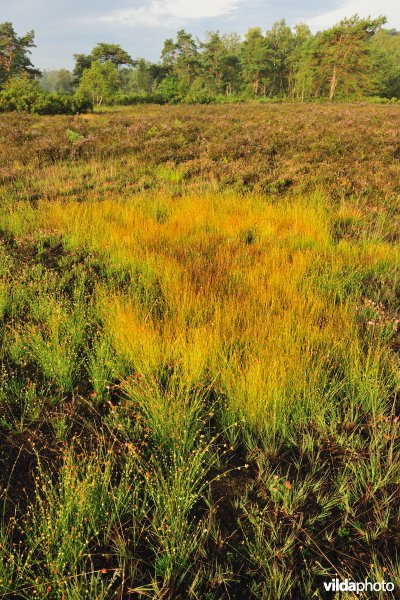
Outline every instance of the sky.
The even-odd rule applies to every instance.
[[[118,43],[134,58],[143,57],[149,60],[158,61],[164,40],[175,35],[178,30],[183,28],[201,39],[206,31],[235,32],[244,34],[248,28],[258,26],[268,30],[275,21],[285,18],[288,25],[292,26],[299,22],[307,23],[313,32],[324,29],[356,13],[362,17],[384,15],[388,18],[387,27],[400,28],[400,1],[394,0],[304,0],[300,3],[296,0],[176,0],[0,0],[0,22],[11,21],[18,35],[34,29],[37,48],[33,49],[31,59],[34,65],[41,69],[73,68],[73,53],[89,53],[98,42]]]

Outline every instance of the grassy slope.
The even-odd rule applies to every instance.
[[[0,126],[0,304],[1,326],[0,423],[3,496],[0,585],[4,598],[134,598],[139,596],[174,598],[322,598],[322,581],[334,576],[400,582],[397,552],[399,541],[399,459],[398,426],[400,257],[399,238],[400,113],[396,106],[141,107],[115,115],[68,117],[1,116]]]

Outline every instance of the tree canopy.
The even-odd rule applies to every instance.
[[[386,17],[361,18],[356,14],[323,31],[313,34],[304,22],[290,28],[283,18],[266,31],[259,27],[250,28],[242,37],[236,33],[224,34],[217,31],[207,31],[202,41],[183,29],[179,30],[174,38],[164,40],[159,63],[155,63],[142,58],[134,58],[118,44],[100,42],[87,54],[74,54],[75,65],[72,73],[65,69],[44,72],[39,84],[44,91],[70,95],[78,90],[97,104],[107,101],[130,103],[130,97],[173,102],[205,102],[255,98],[307,101],[318,99],[334,100],[364,98],[370,96],[400,99],[400,32],[383,28],[386,22]],[[10,22],[0,24],[0,87],[8,80],[25,74],[31,78],[39,77],[39,72],[30,61],[31,48],[35,47],[33,30],[19,38]]]
[[[0,86],[10,78],[24,73],[31,77],[40,76],[40,71],[34,68],[29,57],[31,53],[30,49],[35,46],[34,39],[35,35],[33,31],[30,31],[23,36],[19,37],[16,33],[14,28],[11,22],[0,23]]]
[[[93,105],[100,106],[103,101],[110,99],[117,88],[119,79],[116,66],[111,62],[101,62],[97,60],[93,61],[89,69],[85,69],[82,75],[78,89],[78,93],[85,97],[87,97],[92,101]]]
[[[342,20],[339,24],[323,32],[315,38],[314,50],[311,55],[311,60],[315,67],[322,95],[327,95],[332,100],[340,89],[345,97],[352,92],[362,91],[370,91],[373,86],[373,79],[371,75],[370,48],[367,43],[376,32],[386,21],[386,17],[379,17],[375,19],[360,19],[358,15]]]
[[[117,44],[103,43],[98,43],[92,50],[89,55],[81,54],[74,54],[75,64],[73,73],[75,82],[78,85],[85,69],[89,69],[93,62],[106,63],[112,63],[117,69],[123,66],[134,66],[135,62],[128,53]]]
[[[183,96],[194,97],[238,94],[243,96],[306,100],[321,98],[327,99],[361,97],[375,94],[387,97],[400,96],[399,71],[400,35],[397,31],[385,32],[382,28],[386,21],[384,16],[373,19],[353,15],[331,28],[313,35],[307,25],[301,23],[290,29],[283,18],[265,32],[260,26],[249,29],[242,40],[237,34],[222,35],[218,32],[207,32],[204,42],[195,39],[183,29],[178,32],[175,41],[171,37],[165,41],[161,54],[161,63],[167,81],[159,83],[164,94],[170,92],[170,100]]]

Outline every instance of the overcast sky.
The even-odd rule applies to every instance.
[[[201,39],[205,31],[218,30],[222,33],[236,32],[243,34],[249,27],[260,26],[266,30],[277,20],[284,18],[289,25],[294,25],[298,22],[307,22],[314,32],[329,27],[343,18],[357,13],[362,17],[370,15],[374,17],[384,13],[388,18],[388,26],[400,29],[400,0],[304,0],[300,3],[294,0],[160,0],[1,0],[0,11],[0,22],[11,21],[19,35],[25,34],[28,30],[35,29],[37,48],[32,51],[32,63],[41,69],[73,67],[73,53],[88,53],[97,42],[118,43],[131,54],[132,58],[143,57],[157,62],[164,40],[168,37],[173,37],[178,29],[183,28]]]

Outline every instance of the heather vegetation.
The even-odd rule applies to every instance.
[[[139,106],[101,114],[74,116],[2,115],[0,122],[0,474],[0,594],[2,598],[97,599],[125,598],[216,599],[325,599],[322,582],[334,577],[400,583],[399,423],[400,273],[399,231],[400,117],[397,106],[334,104],[325,105]]]

